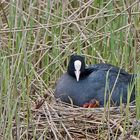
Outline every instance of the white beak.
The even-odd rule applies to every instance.
[[[80,60],[76,60],[74,63],[75,70],[75,74],[77,82],[79,81],[80,75],[81,71],[80,73],[81,65],[81,61]]]
[[[76,70],[78,71],[75,71],[75,74],[77,82],[79,81],[80,75],[80,71]]]

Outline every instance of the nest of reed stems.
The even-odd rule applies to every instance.
[[[43,99],[39,99],[35,102],[33,102],[31,112],[32,116],[31,125],[29,122],[28,129],[29,133],[28,134],[28,139],[32,139],[33,137],[33,133],[35,134],[35,138],[38,139],[48,140],[52,139],[57,140],[102,140],[109,139],[116,140],[114,139],[120,140],[127,139],[134,140],[138,140],[140,137],[140,133],[138,133],[140,128],[140,123],[136,118],[136,107],[132,105],[128,106],[123,104],[121,106],[117,107],[93,108],[88,108],[76,107],[57,101],[53,98],[51,102],[46,100],[45,98],[41,98]],[[24,123],[20,128],[21,133],[24,135]],[[22,113],[20,119],[21,121],[25,118],[26,114]],[[27,136],[24,136],[24,138],[27,138]],[[23,123],[25,122],[24,120]]]

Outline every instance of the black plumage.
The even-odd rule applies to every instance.
[[[64,102],[70,103],[72,101],[74,105],[82,106],[86,103],[90,102],[93,99],[99,100],[100,106],[104,106],[105,103],[110,99],[111,104],[120,105],[120,100],[123,104],[127,102],[127,98],[130,97],[130,102],[134,100],[135,100],[135,92],[134,85],[131,94],[128,89],[133,85],[134,77],[134,75],[128,73],[124,70],[110,64],[104,64],[104,63],[92,65],[85,67],[85,62],[84,57],[83,57],[79,55],[72,55],[70,59],[68,67],[67,72],[62,75],[58,81],[56,86],[55,93],[55,97],[60,99]],[[80,60],[81,64],[80,65],[80,73],[79,82],[78,79],[76,81],[75,70],[76,72],[75,65],[75,61],[78,60],[78,65]]]

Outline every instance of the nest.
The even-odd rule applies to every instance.
[[[118,139],[122,140],[123,139],[131,139],[137,140],[140,138],[139,135],[139,128],[140,122],[135,120],[136,116],[136,112],[135,114],[136,109],[135,106],[130,106],[122,105],[121,107],[99,108],[89,108],[75,107],[59,102],[51,101],[51,103],[49,103],[43,99],[38,102],[37,101],[31,110],[31,116],[29,122],[30,122],[28,126],[28,136],[24,134],[25,130],[27,130],[27,126],[24,124],[22,124],[22,128],[20,125],[20,132],[23,133],[21,139],[31,139],[36,138],[34,139],[48,140],[52,139],[53,140],[88,140],[97,140],[114,139],[112,140]],[[21,121],[24,119],[27,114],[21,114]]]

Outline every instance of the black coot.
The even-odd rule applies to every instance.
[[[100,106],[104,106],[104,105],[109,99],[111,104],[120,105],[120,102],[125,103],[127,102],[127,99],[128,95],[132,95],[128,97],[130,97],[130,102],[134,100],[135,100],[135,92],[134,87],[131,93],[127,91],[134,80],[134,75],[129,74],[125,71],[124,70],[110,64],[106,64],[100,63],[102,64],[97,64],[86,67],[85,66],[85,62],[84,57],[83,57],[79,55],[72,55],[69,62],[68,68],[66,73],[62,75],[60,79],[58,80],[55,91],[55,96],[56,98],[60,98],[63,102],[71,103],[71,102],[75,105],[79,106],[83,106],[84,104],[89,102],[93,99],[95,99],[99,102]]]

